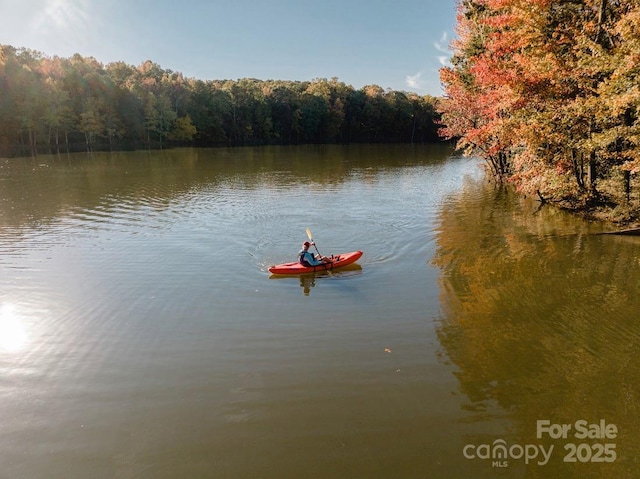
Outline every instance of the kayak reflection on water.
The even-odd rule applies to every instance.
[[[362,273],[362,266],[358,264],[352,264],[335,271],[330,270],[320,271],[313,273],[307,273],[303,274],[286,276],[277,274],[270,275],[269,279],[289,279],[298,278],[300,287],[301,287],[305,296],[310,295],[311,288],[316,287],[316,279],[320,280],[318,284],[323,281],[326,280],[326,281],[346,278],[350,276],[358,275]]]
[[[312,287],[315,287],[315,274],[311,274],[309,275],[301,275],[300,278],[300,285],[303,289],[304,296],[308,296]]]

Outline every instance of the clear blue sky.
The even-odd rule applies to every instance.
[[[136,66],[148,59],[167,69],[182,72],[185,76],[203,79],[236,79],[248,77],[261,79],[302,80],[334,77],[357,88],[370,84],[393,89],[435,95],[441,94],[438,70],[450,55],[448,48],[454,33],[456,0],[325,0],[321,1],[287,0],[0,0],[0,43],[38,50],[50,56],[70,57],[75,53],[94,57],[101,62],[123,61]]]

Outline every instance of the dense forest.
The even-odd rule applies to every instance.
[[[553,201],[572,208],[592,210],[605,204],[621,220],[634,219],[640,209],[636,175],[640,169],[640,3],[636,0],[463,0],[458,3],[457,34],[451,66],[441,70],[441,78],[445,86],[446,99],[439,105],[446,137],[459,138],[459,146],[482,156],[496,179],[513,181],[521,191],[535,195],[543,201]]]
[[[104,65],[95,59],[77,54],[70,58],[50,57],[32,50],[0,44],[0,155],[72,150],[156,148],[169,144],[187,144],[201,146],[356,142],[429,142],[438,140],[436,102],[434,97],[389,90],[373,85],[358,90],[337,80],[287,81],[246,79],[234,80],[202,80],[189,78],[148,61],[136,67],[119,62]]]

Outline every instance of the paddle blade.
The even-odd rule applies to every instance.
[[[310,241],[313,241],[313,238],[311,230],[308,228],[306,228],[306,233]]]

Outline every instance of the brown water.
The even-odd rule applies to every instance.
[[[636,477],[640,437],[638,401],[640,239],[591,234],[603,229],[486,183],[475,160],[457,157],[447,147],[401,146],[336,146],[181,150],[0,160],[0,478],[217,478]],[[361,249],[365,252],[357,268],[309,277],[271,278],[267,266],[294,259],[309,226],[323,255]],[[615,438],[575,438],[578,420],[614,426]],[[566,437],[536,436],[538,421],[572,425]],[[554,446],[548,462],[524,456]],[[506,445],[507,457],[501,458],[499,445]]]

